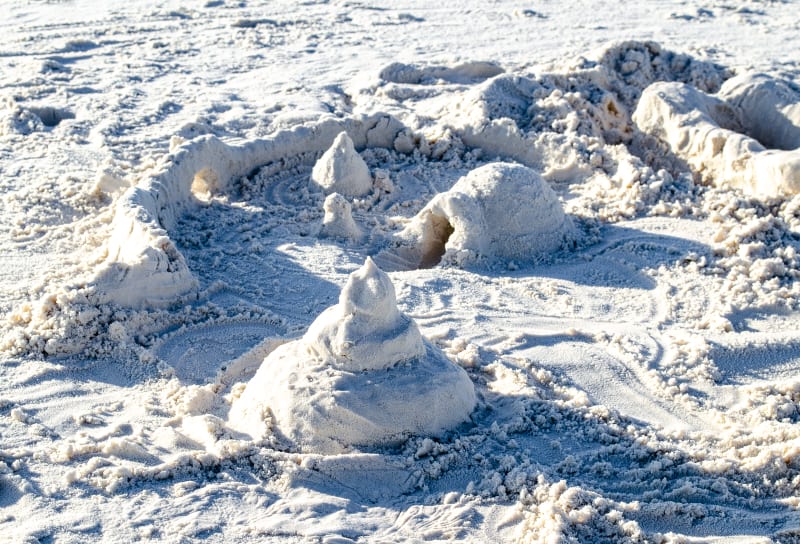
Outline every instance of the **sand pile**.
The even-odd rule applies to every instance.
[[[564,212],[558,197],[538,173],[527,167],[510,163],[492,163],[476,169],[460,179],[450,190],[435,196],[417,215],[399,236],[399,247],[384,253],[381,258],[391,261],[390,253],[396,255],[411,268],[425,268],[434,266],[441,261],[461,265],[483,259],[527,262],[539,260],[574,239],[574,228],[570,219]]]
[[[436,435],[466,420],[476,403],[474,388],[466,372],[452,363],[437,349],[424,341],[414,321],[397,309],[394,287],[389,277],[368,258],[363,267],[351,274],[337,304],[324,311],[312,324],[302,338],[279,347],[267,357],[240,397],[233,402],[229,421],[233,428],[254,436],[263,436],[268,430],[268,421],[283,435],[304,451],[330,453],[346,451],[355,446],[372,446],[398,442],[413,434]]]
[[[716,95],[709,95],[683,83],[655,83],[645,90],[633,117],[639,129],[659,139],[679,158],[685,161],[708,183],[737,188],[752,196],[773,197],[793,195],[800,191],[800,92],[791,84],[760,74],[745,74],[728,80]]]

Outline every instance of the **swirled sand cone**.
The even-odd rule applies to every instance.
[[[415,322],[398,310],[394,288],[389,277],[368,258],[363,267],[352,273],[340,296],[339,303],[325,310],[312,324],[304,336],[277,349],[266,358],[240,398],[234,401],[230,416],[230,426],[258,438],[268,432],[270,420],[277,431],[302,450],[327,454],[347,451],[356,446],[372,446],[396,443],[413,434],[436,435],[466,420],[476,403],[473,385],[464,370],[450,362],[439,349],[424,341]]]

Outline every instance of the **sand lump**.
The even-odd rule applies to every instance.
[[[399,236],[399,247],[385,252],[380,257],[389,261],[392,253],[409,268],[424,268],[434,266],[442,260],[448,263],[465,264],[482,259],[528,262],[541,259],[575,239],[574,227],[569,217],[565,214],[557,196],[537,172],[522,165],[501,162],[489,164],[473,170],[463,177],[448,191],[436,195],[416,216]]]
[[[424,341],[414,321],[397,309],[394,286],[388,276],[368,258],[364,266],[351,274],[340,295],[339,303],[325,310],[311,325],[303,337],[278,348],[267,357],[240,397],[234,401],[230,416],[231,427],[257,437],[267,432],[267,419],[271,419],[278,431],[305,452],[336,453],[358,446],[382,445],[400,441],[412,434],[437,435],[467,419],[476,402],[474,388],[466,372],[452,363],[436,348]]]
[[[645,90],[633,117],[639,129],[659,139],[679,158],[685,161],[708,183],[737,188],[752,196],[775,197],[794,195],[800,191],[800,92],[788,83],[760,74],[744,74],[728,80],[716,95],[710,95],[682,83],[655,83]]]

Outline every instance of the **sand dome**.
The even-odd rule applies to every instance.
[[[230,426],[257,438],[266,434],[271,420],[275,431],[304,451],[328,454],[343,452],[354,447],[384,445],[402,441],[412,434],[437,435],[465,421],[475,406],[476,399],[473,385],[465,371],[448,360],[441,351],[423,339],[415,322],[397,309],[395,290],[389,277],[368,258],[364,266],[351,274],[337,304],[324,311],[312,324],[302,338],[281,346],[267,356],[241,396],[233,402],[229,419]]]
[[[399,236],[399,248],[390,250],[410,268],[431,267],[443,260],[461,265],[482,258],[519,261],[523,262],[541,259],[545,255],[558,249],[574,238],[574,227],[553,190],[537,172],[520,164],[497,162],[477,168],[458,180],[450,190],[435,196],[417,215]]]

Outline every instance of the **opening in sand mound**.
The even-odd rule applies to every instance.
[[[492,163],[476,169],[460,179],[451,189],[434,197],[398,236],[397,247],[380,254],[379,259],[383,262],[401,261],[411,268],[429,268],[444,260],[452,264],[462,265],[479,260],[498,260],[528,262],[540,260],[574,239],[575,233],[571,220],[564,212],[557,196],[537,172],[527,167],[510,163]]]
[[[639,129],[659,139],[676,155],[687,162],[705,181],[715,185],[736,187],[753,196],[772,197],[795,195],[800,189],[800,92],[791,84],[760,74],[745,74],[728,80],[716,95],[709,95],[682,83],[655,83],[645,90],[633,117]]]
[[[302,450],[321,453],[338,453],[359,446],[387,445],[401,441],[413,434],[438,435],[467,419],[476,402],[474,388],[465,371],[448,360],[441,351],[424,341],[415,322],[397,309],[395,290],[389,277],[368,258],[364,266],[350,275],[337,304],[324,311],[312,324],[302,338],[279,347],[267,357],[240,397],[234,401],[230,415],[231,427],[251,435],[262,436],[267,432],[267,419],[272,419],[279,432]]]
[[[421,242],[422,252],[420,263],[420,268],[430,268],[437,265],[446,252],[446,246],[450,236],[456,231],[445,216],[432,213],[428,217],[428,224],[423,230],[423,238]]]
[[[218,191],[220,184],[219,176],[212,168],[204,168],[196,173],[192,181],[190,189],[193,195],[200,201],[206,203],[210,201],[213,194]]]
[[[39,117],[42,123],[46,127],[55,127],[64,120],[73,119],[75,118],[75,114],[68,110],[62,108],[58,108],[50,106],[32,106],[27,109],[32,113]]]

